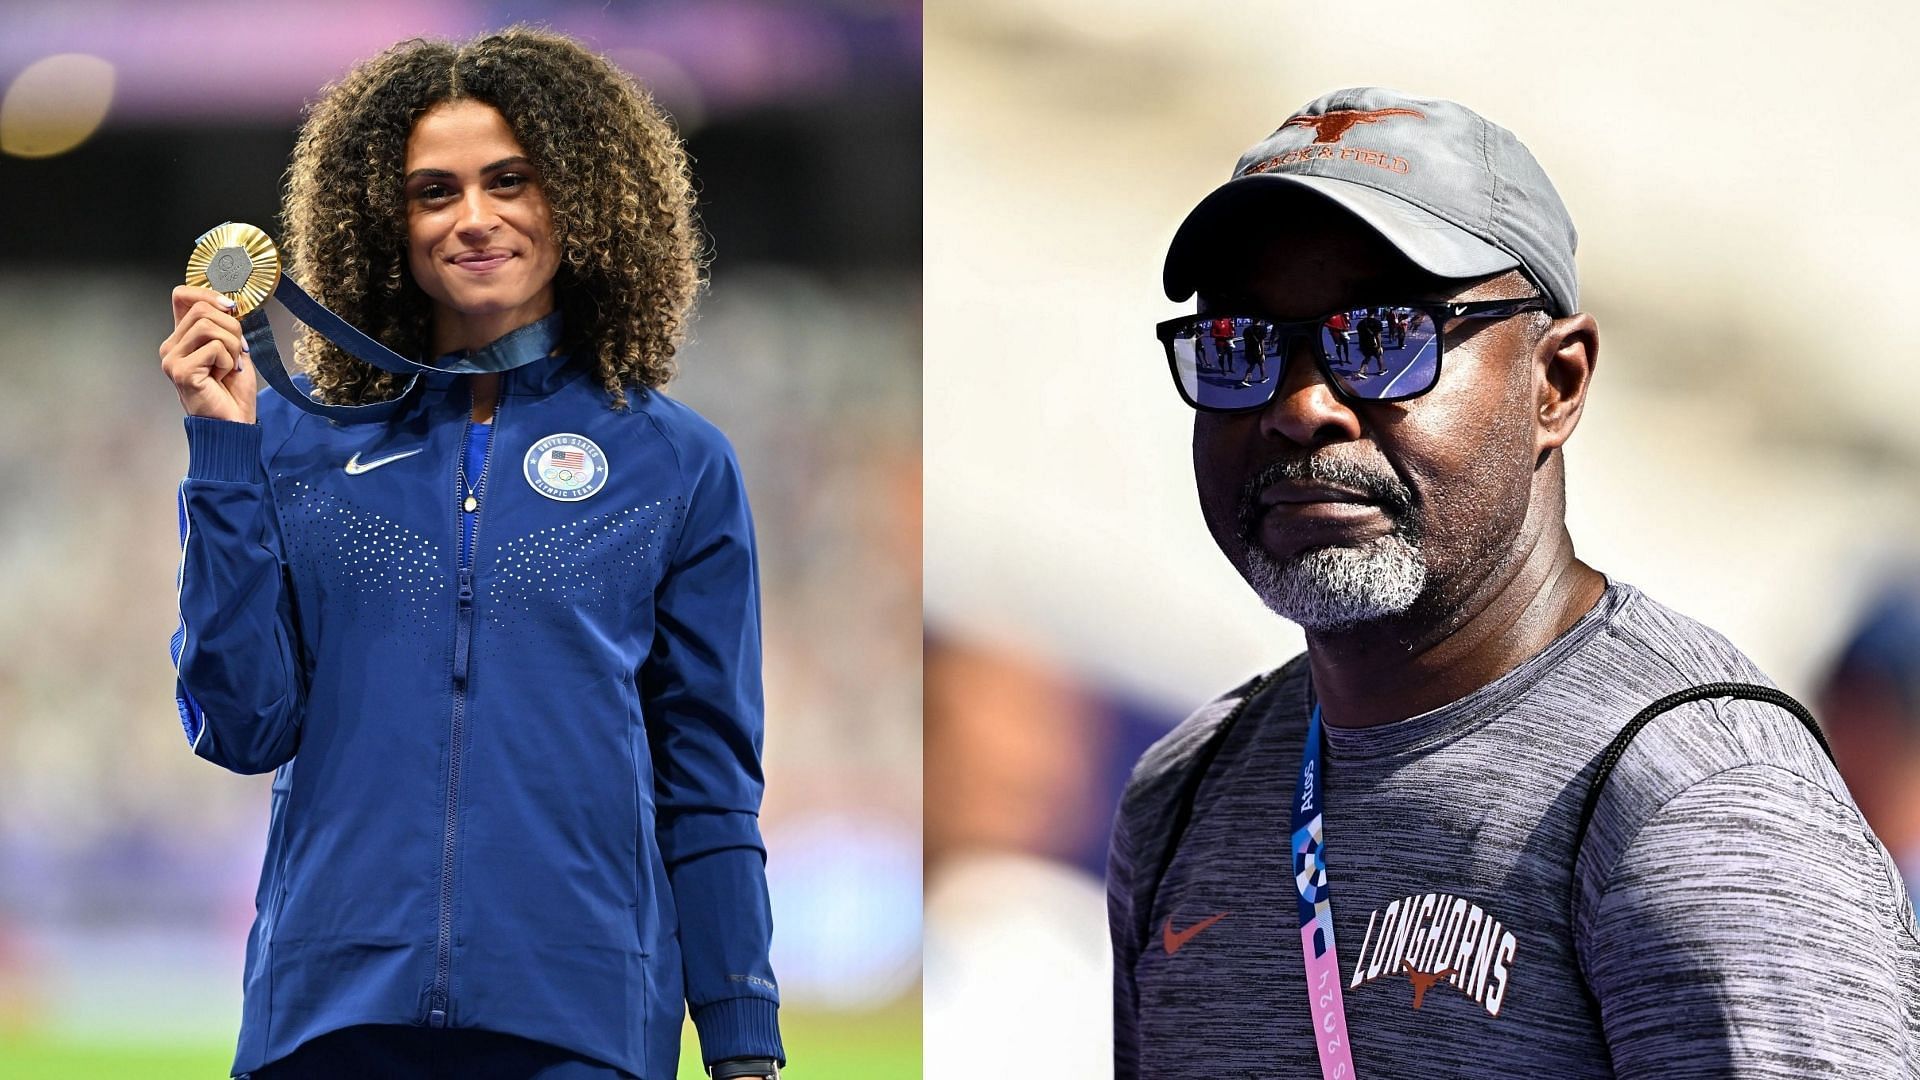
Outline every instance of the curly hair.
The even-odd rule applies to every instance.
[[[563,34],[517,26],[460,44],[423,39],[405,40],[355,67],[310,105],[293,154],[283,225],[289,264],[296,278],[325,305],[401,354],[422,357],[430,345],[432,302],[410,274],[403,178],[406,143],[419,116],[442,102],[471,99],[497,108],[544,179],[560,261],[554,282],[556,303],[563,316],[566,349],[590,356],[614,409],[628,406],[623,386],[661,387],[674,375],[674,358],[702,282],[690,172],[681,142],[647,92],[608,61]],[[408,378],[358,361],[317,334],[305,334],[298,355],[322,401],[357,404],[396,397]]]

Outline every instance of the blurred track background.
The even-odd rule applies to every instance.
[[[762,549],[768,697],[766,833],[791,1076],[856,1080],[920,1075],[920,512],[921,24],[917,3],[874,0],[805,4],[760,0],[553,4],[436,0],[324,3],[73,3],[0,5],[0,510],[0,891],[0,1077],[223,1077],[238,1024],[241,963],[264,838],[268,777],[233,776],[191,756],[174,715],[167,639],[175,624],[173,494],[186,460],[180,408],[155,355],[170,327],[167,300],[195,236],[227,218],[277,229],[281,183],[303,103],[357,60],[409,35],[463,37],[525,19],[576,35],[651,87],[688,139],[713,252],[710,286],[671,391],[715,420],[735,442],[746,471]],[[690,1027],[682,1076],[700,1076]]]
[[[1177,398],[1151,327],[1181,310],[1159,291],[1164,248],[1187,210],[1299,105],[1333,88],[1374,83],[1459,100],[1519,134],[1552,176],[1579,228],[1583,306],[1597,315],[1603,345],[1592,404],[1567,453],[1572,536],[1588,562],[1719,629],[1822,715],[1857,798],[1910,875],[1920,875],[1920,600],[1905,586],[1920,548],[1920,425],[1913,422],[1920,225],[1911,185],[1920,157],[1904,119],[1917,103],[1910,63],[1920,15],[1907,5],[1410,3],[1397,0],[1355,7],[1197,0],[978,0],[927,5],[926,607],[927,1077],[1106,1075],[1110,1010],[1101,862],[1117,788],[1142,748],[1193,707],[1301,649],[1299,631],[1267,614],[1213,547],[1192,494],[1189,411]]]

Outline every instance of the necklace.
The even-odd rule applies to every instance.
[[[476,512],[478,507],[477,486],[467,482],[465,471],[466,455],[463,448],[458,466],[458,481],[466,493],[462,506],[464,511],[470,513]],[[491,462],[493,455],[488,453],[477,482],[483,486],[486,474]],[[489,418],[489,422],[498,421],[499,403],[495,402],[494,415]]]

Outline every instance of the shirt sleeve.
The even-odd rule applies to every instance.
[[[688,466],[689,494],[685,522],[656,596],[657,636],[639,677],[654,765],[658,838],[678,914],[688,1002],[706,1063],[745,1057],[784,1059],[777,1023],[778,992],[770,962],[771,917],[758,815],[764,784],[761,764],[763,711],[757,558],[745,489],[731,448],[719,439],[719,450]]]
[[[1113,966],[1113,1000],[1114,1080],[1139,1080],[1137,991],[1134,973],[1139,958],[1133,897],[1134,861],[1124,807],[1116,816],[1110,842],[1106,886]]]
[[[259,425],[187,415],[185,419],[190,465],[177,493],[181,556],[176,575],[179,621],[170,644],[176,671],[176,703],[189,745],[195,754],[242,774],[272,771],[296,752],[306,697],[277,516],[260,455],[262,431]]]
[[[1754,764],[1727,769],[1693,784],[1662,806],[1640,829],[1615,866],[1596,907],[1583,954],[1617,1077],[1624,1078],[1734,1077],[1767,1080],[1827,1075],[1861,1078],[1914,1076],[1913,1022],[1902,988],[1902,965],[1911,962],[1915,926],[1896,870],[1858,812],[1815,783],[1779,766]]]

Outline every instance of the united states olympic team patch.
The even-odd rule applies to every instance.
[[[578,501],[597,493],[604,486],[607,476],[607,461],[600,447],[591,440],[578,434],[558,433],[541,438],[530,447],[524,459],[524,474],[529,484],[540,494],[559,501]]]

